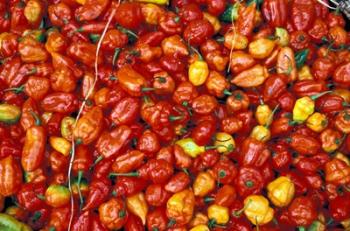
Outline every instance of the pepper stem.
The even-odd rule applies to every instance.
[[[83,175],[83,171],[81,170],[79,170],[78,173],[77,183],[78,187],[77,185],[78,191],[80,202],[80,210],[82,207],[84,202],[83,199],[81,192],[81,190],[80,186]]]
[[[311,99],[314,100],[318,99],[319,97],[323,97],[322,96],[332,92],[334,91],[326,91],[324,92],[310,96]]]
[[[209,203],[216,200],[214,199],[216,198],[210,197],[206,197],[203,199],[204,203]]]
[[[140,90],[143,92],[152,91],[157,90],[155,88],[145,87],[144,87]]]
[[[119,56],[121,49],[119,48],[115,48],[113,57],[112,62],[112,66],[114,69],[115,63],[116,61]]]
[[[233,94],[227,89],[226,88],[223,92],[224,96],[225,95],[231,96]]]
[[[183,119],[184,116],[183,115],[179,116],[175,116],[171,115],[168,117],[169,121],[174,121]]]
[[[14,88],[8,88],[2,91],[4,91],[4,92],[8,91],[12,91],[16,94],[18,94],[24,91],[24,87],[26,86],[22,85],[20,87]]]
[[[41,125],[41,121],[37,114],[31,110],[30,112],[32,116],[33,116],[35,120],[35,124],[36,126],[40,126]]]
[[[241,209],[237,211],[235,211],[231,214],[235,217],[240,217],[240,216],[249,205],[252,201],[252,199],[250,199],[245,206]]]
[[[139,172],[135,171],[136,172],[122,173],[111,173],[110,172],[109,177],[118,176],[125,176],[134,177],[138,177],[140,175]]]

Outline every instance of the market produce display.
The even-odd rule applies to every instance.
[[[0,5],[0,231],[106,231],[110,230],[141,231],[251,231],[331,231],[350,230],[350,34],[346,28],[346,19],[333,0],[169,0],[144,0],[126,1],[104,0],[1,0]]]

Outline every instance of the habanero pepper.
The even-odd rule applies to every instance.
[[[128,214],[125,203],[122,199],[118,198],[113,198],[100,205],[98,209],[99,213],[99,216],[101,223],[109,229],[118,229],[122,228],[125,224],[127,220]]]
[[[21,167],[17,161],[13,156],[7,156],[9,157],[2,158],[0,161],[0,194],[4,196],[9,196],[15,193],[20,189],[22,181],[22,172]]]

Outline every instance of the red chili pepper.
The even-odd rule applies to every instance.
[[[316,206],[313,201],[308,197],[302,196],[294,199],[290,205],[288,209],[288,215],[292,223],[298,226],[309,226],[317,217],[317,213]]]
[[[3,196],[9,196],[17,192],[21,186],[22,180],[22,171],[20,166],[16,159],[15,161],[14,156],[7,156],[9,157],[2,158],[0,161],[0,194]]]
[[[312,137],[306,135],[294,133],[290,136],[290,139],[288,140],[290,147],[300,154],[305,155],[315,155],[320,150],[321,146],[321,145],[319,142],[319,141]]]
[[[146,189],[145,194],[145,198],[148,204],[149,205],[153,206],[158,207],[165,205],[168,199],[170,198],[171,194],[167,191],[165,189],[162,185],[156,184],[150,184]]]
[[[243,167],[239,169],[237,178],[236,178],[235,182],[238,194],[243,197],[245,197],[252,194],[258,194],[262,189],[264,184],[264,180],[262,175],[259,170],[256,169],[251,167]]]
[[[27,183],[22,185],[20,189],[17,193],[17,197],[19,204],[27,210],[31,212],[34,212],[46,206],[44,199],[45,200],[44,196],[46,188],[44,184],[42,183]]]
[[[142,191],[143,190],[147,187],[147,182],[145,179],[134,177],[129,177],[120,176],[117,180],[116,185],[115,185],[113,190],[117,196],[130,196],[137,193]]]
[[[271,26],[276,27],[284,27],[287,21],[288,11],[287,4],[285,1],[281,0],[268,0],[263,2],[262,8],[262,12],[264,17]]]
[[[329,207],[332,218],[336,220],[337,221],[342,221],[348,217],[350,216],[350,204],[349,195],[347,192],[345,195],[341,196],[337,196],[335,199],[331,200],[330,201]]]
[[[77,217],[73,223],[72,228],[73,231],[86,231],[90,230],[92,221],[91,220],[91,212],[89,211],[85,211]]]
[[[105,178],[93,179],[89,186],[89,192],[84,208],[83,206],[83,211],[86,211],[97,207],[107,199],[109,195],[110,191],[111,184],[110,180],[106,177]]]
[[[168,223],[168,219],[166,215],[166,212],[164,207],[161,207],[157,208],[153,211],[148,213],[147,216],[147,226],[148,230],[166,230],[167,228]]]
[[[240,157],[239,155],[241,165],[244,166],[251,166],[260,167],[267,161],[270,156],[270,151],[269,151],[264,143],[253,138],[248,138],[243,141],[243,142],[240,148]]]

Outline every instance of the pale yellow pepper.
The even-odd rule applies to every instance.
[[[196,144],[192,138],[184,138],[186,139],[177,140],[175,144],[179,145],[183,150],[186,154],[194,158],[201,154],[205,152],[205,148],[204,146],[200,146]]]
[[[206,214],[205,214],[201,212],[196,212],[198,213],[195,213],[192,219],[189,224],[190,227],[193,227],[201,225],[205,225],[207,224],[209,220]]]
[[[205,19],[210,22],[210,23],[213,27],[214,28],[214,32],[217,33],[219,32],[221,28],[221,24],[217,17],[214,16],[206,12],[204,12],[203,15],[204,19]]]
[[[60,128],[62,137],[68,140],[71,140],[73,136],[73,127],[76,121],[75,118],[67,116],[62,119]]]
[[[147,24],[156,25],[158,24],[159,20],[160,17],[164,14],[164,10],[159,6],[155,4],[149,3],[147,4],[143,4],[141,5],[141,9],[144,19]]]
[[[301,123],[307,120],[309,116],[313,114],[315,109],[315,104],[314,100],[315,100],[320,97],[331,92],[332,91],[326,91],[315,95],[309,96],[311,97],[307,96],[303,97],[296,100],[293,110],[293,120],[297,122]]]
[[[210,173],[206,172],[200,172],[197,176],[193,184],[193,189],[195,197],[196,196],[203,197],[215,189],[215,180],[213,176]]]
[[[278,207],[284,207],[288,205],[290,203],[294,196],[295,192],[295,188],[294,184],[289,177],[281,176],[269,183],[267,187],[268,197],[273,204]]]
[[[232,152],[235,148],[235,143],[234,139],[230,134],[222,132],[218,132],[220,133],[216,133],[215,137],[214,146],[216,146],[216,150],[220,153],[226,154]]]
[[[226,207],[225,207],[218,205],[214,204],[209,206],[207,211],[208,213],[208,217],[210,220],[214,220],[216,224],[220,224],[221,225],[226,224],[229,220],[229,209]]]
[[[309,97],[308,96],[304,96],[306,97],[299,98],[295,103],[293,110],[293,120],[299,122],[303,122],[308,119],[308,117],[314,113],[315,105],[314,101]]]
[[[275,46],[275,42],[272,40],[265,38],[260,38],[254,41],[249,44],[249,52],[252,56],[254,58],[258,59],[262,59],[266,58],[270,55],[273,50]]]
[[[255,117],[257,121],[260,125],[265,125],[269,126],[272,122],[273,118],[273,112],[268,105],[264,104],[260,104],[257,108],[255,112]]]
[[[275,29],[275,34],[274,34],[277,39],[276,40],[277,44],[282,47],[287,46],[288,46],[290,39],[289,33],[288,32],[285,28],[277,27]]]
[[[248,45],[248,38],[245,36],[236,32],[230,31],[231,32],[227,32],[224,36],[224,46],[229,49],[237,50],[241,50],[245,49]]]
[[[269,202],[264,196],[260,195],[249,195],[251,196],[246,197],[244,201],[244,212],[246,216],[251,223],[255,225],[263,225],[269,223],[273,218],[274,214],[274,210],[270,207],[269,206]]]
[[[210,230],[207,225],[198,225],[196,226],[189,230],[192,231],[210,231]]]
[[[304,65],[298,72],[298,80],[313,80],[313,75],[312,75],[310,67],[306,65]]]
[[[76,0],[77,3],[83,5],[86,3],[86,0]]]
[[[318,112],[314,112],[307,120],[306,123],[307,127],[316,132],[320,132],[324,130],[327,126],[328,125],[328,121],[327,116]]]
[[[188,223],[192,220],[195,204],[195,197],[192,190],[190,189],[186,189],[184,190],[174,194],[168,199],[166,207],[166,213],[168,218],[173,220],[179,225],[183,225]]]
[[[350,161],[348,157],[342,153],[340,152],[336,152],[335,156],[333,157],[340,160],[341,160],[346,163],[346,164],[350,166]]]
[[[64,155],[64,156],[68,156],[70,152],[71,148],[71,142],[62,137],[59,137],[53,136],[49,138],[49,141],[52,148],[58,152]]]
[[[144,225],[146,224],[146,218],[148,211],[148,206],[143,193],[141,192],[136,194],[135,194],[126,198],[126,204],[129,211],[135,215],[139,217]]]
[[[264,142],[269,141],[271,137],[271,133],[268,127],[260,125],[256,125],[252,130],[250,136],[251,137],[257,140]]]
[[[194,86],[199,86],[205,83],[206,80],[209,74],[209,69],[208,64],[204,61],[200,59],[197,60],[190,64],[188,72],[189,80]]]

